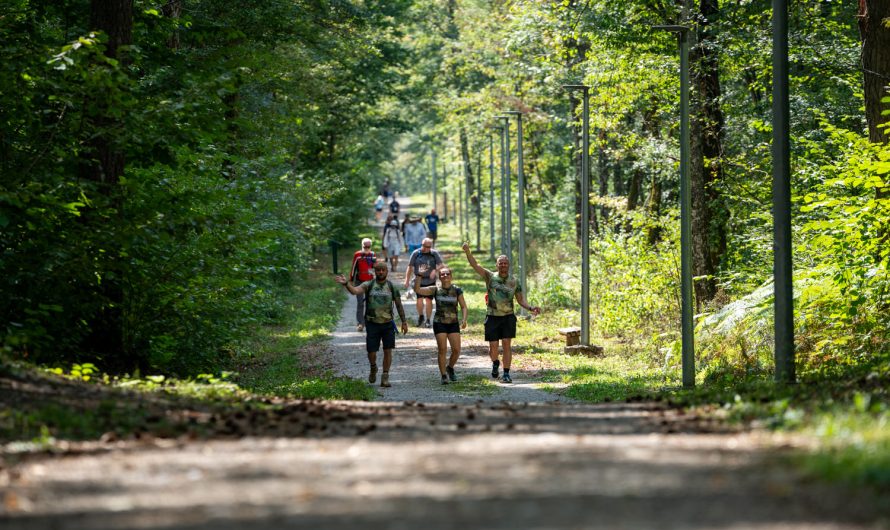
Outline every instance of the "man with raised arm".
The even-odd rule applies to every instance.
[[[368,379],[370,383],[376,382],[377,372],[377,353],[382,342],[384,351],[383,370],[380,387],[390,387],[389,374],[392,361],[392,353],[395,346],[395,338],[396,328],[393,315],[392,306],[395,305],[401,321],[401,333],[406,334],[408,330],[399,290],[387,279],[388,273],[386,261],[378,260],[374,265],[375,278],[355,286],[351,285],[343,275],[334,276],[334,280],[342,285],[354,296],[364,292],[366,301],[366,340],[367,354],[370,365],[370,373]]]
[[[502,383],[512,383],[510,369],[512,358],[511,343],[516,334],[516,317],[514,313],[513,302],[514,298],[520,306],[535,315],[540,314],[541,308],[527,305],[518,279],[510,274],[510,259],[505,255],[498,256],[496,263],[497,272],[490,271],[480,266],[471,252],[469,244],[465,242],[462,246],[471,267],[484,279],[487,290],[487,316],[484,324],[485,339],[489,344],[489,351],[492,362],[492,378],[498,378],[500,365],[498,343],[501,343],[503,355],[503,372]]]

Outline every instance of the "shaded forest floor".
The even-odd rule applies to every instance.
[[[4,446],[0,468],[3,528],[272,528],[313,526],[320,528],[449,528],[460,526],[505,528],[881,528],[882,506],[877,498],[812,480],[794,470],[788,460],[799,448],[796,440],[734,429],[712,419],[654,403],[581,404],[365,402],[264,399],[226,407],[124,394],[97,385],[8,373],[0,378],[0,398],[5,408],[21,402],[51,404],[88,411],[109,402],[117,403],[119,413],[140,416],[142,424],[126,437],[108,435],[81,442],[46,442],[43,447]]]

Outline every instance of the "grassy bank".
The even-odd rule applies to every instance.
[[[820,372],[802,371],[798,385],[778,385],[772,381],[769,356],[749,357],[745,365],[731,361],[739,336],[712,334],[697,352],[698,378],[696,389],[682,389],[678,331],[670,331],[670,313],[651,313],[662,321],[642,327],[640,314],[630,315],[633,323],[621,328],[622,315],[647,304],[654,293],[630,281],[614,285],[604,283],[605,274],[598,272],[591,298],[599,302],[592,310],[591,342],[605,349],[598,358],[563,354],[564,339],[558,332],[558,328],[579,325],[579,311],[567,303],[577,292],[577,279],[558,258],[548,262],[540,256],[531,257],[542,269],[530,271],[528,299],[545,310],[539,317],[519,321],[514,347],[514,366],[544,383],[545,388],[571,398],[592,403],[652,399],[701,410],[731,422],[799,434],[813,440],[812,450],[797,455],[801,468],[819,477],[834,479],[890,492],[890,411],[887,380],[890,375],[890,360],[876,355],[858,365],[842,365]],[[468,338],[483,340],[484,284],[463,258],[456,225],[447,223],[441,227],[438,248],[445,254],[454,273],[455,282],[464,289],[470,312]],[[494,269],[487,249],[474,253],[482,266]],[[551,247],[546,252],[570,254],[574,250]],[[650,276],[657,273],[658,264],[649,263]]]

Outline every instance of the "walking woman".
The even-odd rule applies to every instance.
[[[454,367],[460,355],[461,345],[461,337],[460,330],[467,327],[467,306],[461,289],[452,283],[452,273],[450,269],[444,266],[439,269],[440,286],[433,285],[425,287],[421,287],[421,275],[415,275],[414,291],[419,296],[433,296],[436,301],[435,315],[433,321],[433,332],[437,343],[438,357],[438,363],[442,385],[457,381]],[[446,355],[449,343],[451,348],[451,354],[446,363]],[[459,305],[462,318],[458,324],[458,307]]]
[[[520,306],[536,315],[540,314],[540,308],[530,306],[526,303],[520,282],[515,276],[510,275],[510,259],[504,255],[499,256],[496,262],[497,272],[490,271],[480,266],[472,254],[468,243],[464,243],[462,247],[471,266],[484,280],[487,288],[487,314],[485,322],[485,340],[489,343],[490,357],[492,361],[492,378],[498,378],[500,365],[498,345],[500,341],[503,353],[503,372],[502,383],[512,383],[510,372],[512,356],[511,343],[516,334],[516,319],[513,306],[514,298]]]

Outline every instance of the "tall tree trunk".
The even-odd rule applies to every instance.
[[[132,44],[133,12],[133,0],[92,0],[90,27],[100,31],[107,35],[105,55],[123,63],[127,63],[127,57],[119,54],[119,47]],[[93,165],[90,177],[94,180],[110,184],[117,183],[124,170],[125,164],[124,154],[114,144],[114,133],[108,131],[117,125],[116,120],[105,115],[94,116],[94,128],[98,131],[107,131],[103,134],[99,134],[93,141],[94,152],[98,163]]]
[[[596,153],[598,184],[598,197],[602,199],[608,196],[608,182],[609,178],[608,171],[608,159],[606,155],[605,145],[606,139],[606,134],[604,130],[600,130],[597,135],[596,145],[597,145]],[[599,209],[600,213],[600,217],[604,230],[610,215],[610,210],[605,204],[601,204]]]
[[[631,177],[627,194],[627,205],[626,207],[627,211],[632,211],[637,208],[642,185],[643,175],[643,169],[635,166],[631,169]]]
[[[718,0],[701,0],[694,44],[690,53],[691,78],[693,87],[692,98],[690,169],[692,204],[693,275],[708,277],[695,283],[697,307],[713,298],[716,293],[716,281],[714,277],[726,248],[726,212],[719,189],[723,176],[723,151],[724,119],[721,107],[721,90],[716,39],[712,32],[712,24],[719,15]]]
[[[890,144],[890,129],[879,127],[890,120],[890,116],[882,116],[882,112],[890,108],[890,104],[880,101],[889,94],[890,76],[890,20],[890,0],[859,0],[859,26],[862,45],[861,51],[866,119],[871,143]],[[884,220],[878,228],[878,232],[882,247],[890,241],[890,223]],[[884,199],[890,197],[890,186],[885,186],[876,190],[876,199]]]
[[[624,167],[621,160],[615,160],[612,175],[612,179],[613,189],[615,196],[622,196],[627,194],[624,172]]]
[[[468,136],[464,127],[461,127],[459,133],[459,137],[463,170],[461,175],[464,180],[464,184],[467,196],[471,196],[475,193],[473,181],[474,182],[468,143]]]
[[[104,243],[104,251],[97,254],[97,273],[103,277],[102,282],[95,286],[95,296],[103,302],[99,313],[89,317],[90,335],[86,337],[84,348],[104,358],[111,368],[132,368],[136,360],[129,357],[131,346],[125,330],[124,307],[124,268],[120,258],[119,239],[113,237]],[[108,100],[98,96],[96,110],[85,117],[87,126],[95,135],[91,141],[92,159],[85,162],[83,166],[84,177],[97,183],[106,202],[97,212],[88,211],[82,220],[93,230],[116,236],[120,220],[110,221],[107,216],[110,210],[119,218],[123,214],[123,205],[118,184],[125,169],[125,154],[116,140],[125,126],[119,118],[114,117],[121,109],[101,108]],[[132,44],[133,14],[133,0],[91,0],[90,28],[104,33],[107,37],[105,55],[124,64],[128,62],[125,54],[121,53],[121,47]]]
[[[177,26],[167,41],[168,47],[175,50],[180,48],[180,32],[178,26],[178,22],[181,17],[182,9],[182,0],[168,0],[162,7],[162,12],[164,16],[174,20]]]
[[[647,215],[649,218],[649,222],[647,230],[647,240],[650,246],[655,245],[661,238],[661,228],[659,224],[659,220],[660,216],[662,199],[662,187],[657,175],[653,175],[646,207]]]
[[[880,100],[890,94],[887,89],[890,84],[890,26],[890,0],[859,0],[859,26],[862,45],[861,50],[861,59],[863,72],[865,111],[870,140],[875,143],[890,143],[890,130],[878,127],[890,119],[880,114],[890,106]]]

